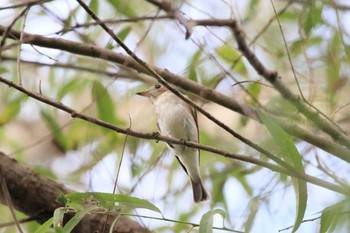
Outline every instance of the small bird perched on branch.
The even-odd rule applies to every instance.
[[[199,135],[196,111],[181,99],[166,88],[160,84],[156,84],[156,85],[145,91],[136,94],[147,97],[148,97],[154,105],[157,118],[157,124],[161,134],[165,136],[170,136],[176,138],[194,142],[199,142]],[[196,203],[207,200],[209,197],[207,192],[204,187],[201,179],[199,166],[200,154],[198,149],[192,148],[182,145],[175,145],[167,144],[169,149],[173,152],[185,171],[188,175],[191,181],[193,192],[193,198]]]

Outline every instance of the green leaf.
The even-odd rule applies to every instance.
[[[246,13],[246,18],[242,21],[247,22],[248,22],[252,19],[257,16],[256,12],[258,8],[260,1],[261,0],[250,0],[249,4],[247,8],[248,10],[249,8],[247,15]]]
[[[89,7],[93,12],[97,14],[98,12],[99,5],[99,1],[97,0],[91,0],[89,6]]]
[[[78,78],[73,78],[73,79],[59,87],[58,91],[57,92],[57,98],[58,100],[62,100],[63,97],[70,93],[76,93],[78,89],[82,87],[83,86],[83,82]]]
[[[117,124],[117,119],[115,115],[115,110],[113,101],[109,93],[106,89],[100,82],[95,80],[93,83],[92,91],[92,95],[94,98],[97,106],[98,112],[98,117],[102,120],[113,124]]]
[[[320,44],[322,41],[324,39],[318,36],[312,36],[310,37],[305,39],[305,38],[298,39],[294,41],[290,47],[290,51],[295,54],[298,54],[302,52],[305,47],[315,46]]]
[[[286,116],[293,119],[298,121],[302,121],[303,120],[300,116],[299,112],[295,106],[290,102],[284,98],[280,96],[275,96],[271,98],[270,98],[268,102],[264,107],[270,111],[274,113],[277,113],[282,116]]]
[[[80,222],[84,216],[91,212],[91,211],[100,208],[97,206],[91,206],[83,210],[77,212],[64,226],[62,231],[65,233],[70,233],[74,228]]]
[[[67,204],[68,201],[64,194],[60,194],[56,199],[56,202],[61,205],[63,206]]]
[[[53,223],[53,221],[54,217],[52,217],[49,219],[38,228],[34,233],[46,233],[50,228]]]
[[[334,221],[335,220],[335,216],[332,210],[328,208],[327,208],[322,211],[320,225],[320,233],[326,233],[331,225]]]
[[[258,98],[259,95],[261,90],[261,84],[259,83],[254,82],[250,84],[249,84],[247,88],[247,89],[251,95],[255,98]]]
[[[223,218],[225,218],[226,214],[223,209],[215,209],[207,212],[203,215],[200,221],[199,232],[200,233],[212,233],[213,231],[212,226],[213,228],[213,218],[215,214],[219,214],[222,215]]]
[[[63,225],[64,212],[64,208],[60,207],[58,208],[54,211],[53,220],[53,226],[55,230],[56,231],[60,231],[57,229],[62,229]]]
[[[303,28],[306,35],[309,35],[312,29],[322,21],[322,16],[321,18],[322,12],[322,6],[317,6],[317,2],[315,1],[310,1],[311,4],[307,12],[307,14],[304,20],[304,26]]]
[[[8,69],[7,69],[4,67],[0,67],[0,74],[8,73],[9,72]]]
[[[117,33],[117,37],[123,41],[124,41],[131,31],[131,27],[129,26],[122,29],[122,30]]]
[[[281,20],[290,20],[295,22],[297,19],[297,15],[294,11],[286,10],[287,11],[283,12],[284,13],[280,15],[279,18]]]
[[[347,198],[326,208],[322,210],[320,225],[320,233],[333,232],[338,232],[342,231],[339,229],[350,229],[350,221],[349,223],[350,215],[350,200]]]
[[[260,199],[255,197],[255,198],[252,199],[249,204],[249,214],[247,218],[247,219],[244,224],[245,232],[251,232],[252,227],[256,216],[259,209],[261,205],[260,204]]]
[[[265,125],[269,131],[277,145],[280,151],[280,153],[284,160],[293,166],[297,170],[301,173],[305,173],[300,154],[295,146],[293,141],[289,135],[280,127],[276,123],[270,119],[262,111],[257,111],[262,121]],[[297,213],[296,218],[292,232],[295,232],[299,227],[302,222],[306,210],[307,200],[307,186],[306,182],[300,179],[292,178],[292,181],[296,197]]]
[[[61,127],[58,123],[55,117],[47,112],[43,111],[41,111],[41,116],[44,121],[46,124],[46,125],[51,132],[54,137],[55,141],[60,148],[65,151],[66,150],[67,150],[70,148],[69,143],[69,141],[67,141],[64,135]]]
[[[188,73],[188,75],[189,79],[195,82],[198,82],[198,79],[196,69],[198,65],[198,61],[199,61],[202,54],[202,49],[198,49],[196,53],[193,56],[190,62]]]
[[[226,44],[222,46],[217,48],[216,47],[216,52],[219,57],[223,59],[226,63],[232,66],[233,65],[234,70],[239,73],[244,75],[245,74],[247,73],[247,69],[242,59],[239,59],[241,55],[240,54],[235,48],[230,45]]]
[[[224,75],[215,75],[214,77],[207,79],[204,80],[203,84],[207,87],[212,88],[210,89],[215,89],[217,86],[225,77]]]
[[[145,200],[125,195],[119,194],[115,194],[95,192],[88,192],[84,193],[74,193],[66,194],[65,196],[68,200],[67,204],[70,206],[77,207],[78,205],[82,206],[83,202],[85,204],[87,203],[94,204],[98,203],[99,207],[120,210],[124,211],[128,210],[140,208],[151,210],[156,212],[161,213],[158,207],[149,202]]]
[[[16,99],[6,104],[5,108],[0,114],[0,125],[3,125],[15,118],[17,116],[21,109],[21,102],[22,98],[16,98]]]
[[[132,1],[118,0],[108,0],[108,1],[114,8],[116,12],[129,17],[132,17],[136,16],[135,9],[134,11],[132,4],[131,6]]]
[[[98,10],[99,6],[98,2],[100,1],[96,0],[91,0],[89,4],[89,7],[94,13],[98,15]],[[86,21],[88,22],[92,20],[92,19],[89,14],[86,14]]]

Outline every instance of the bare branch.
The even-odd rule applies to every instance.
[[[349,136],[343,133],[339,126],[336,126],[334,122],[330,121],[324,117],[320,111],[316,110],[303,100],[297,95],[292,92],[281,80],[282,78],[278,75],[277,71],[274,71],[267,69],[249,47],[244,37],[243,31],[235,20],[232,20],[231,27],[237,42],[240,50],[257,72],[273,85],[280,93],[283,97],[295,105],[299,111],[318,127],[331,136],[334,140],[338,141],[343,145],[350,149],[350,140]]]
[[[144,133],[132,130],[128,128],[127,129],[119,127],[104,121],[80,113],[59,102],[37,93],[28,90],[23,87],[1,77],[0,78],[0,82],[2,82],[33,98],[59,109],[70,114],[73,118],[77,118],[114,131],[123,134],[131,136],[150,140],[163,141],[172,144],[182,145],[203,150],[217,154],[225,157],[250,163],[266,168],[272,171],[289,175],[306,181],[333,191],[347,195],[350,195],[350,191],[348,188],[337,185],[300,172],[285,162],[283,161],[279,161],[283,167],[254,158],[242,155],[236,153],[232,153],[209,146],[189,141],[185,141],[181,139],[177,139],[170,137],[168,137],[153,133]]]
[[[194,25],[190,22],[193,22],[189,20],[184,16],[184,14],[179,11],[179,10],[175,8],[172,1],[168,0],[159,1],[155,0],[148,0],[146,1],[158,7],[168,13],[169,17],[176,19],[180,24],[184,26],[186,31],[186,35],[185,37],[186,39],[190,38],[191,34],[192,34],[193,28]]]
[[[29,7],[34,5],[38,5],[46,2],[53,1],[51,0],[33,0],[29,1],[27,0],[25,1],[21,2],[23,3],[18,3],[16,4],[3,7],[0,7],[0,10],[5,10],[18,8],[23,7]]]
[[[110,50],[91,45],[84,44],[57,38],[47,38],[39,35],[24,33],[23,36],[23,43],[37,45],[43,47],[64,50],[76,54],[98,58],[124,65],[143,73],[150,74],[143,67],[130,57],[123,54],[114,52]],[[250,119],[258,120],[257,114],[252,108],[245,104],[239,102],[233,98],[228,97],[209,88],[200,85],[188,79],[184,79],[177,75],[172,73],[167,70],[156,67],[151,67],[166,80],[175,85],[191,92],[205,99],[210,100],[230,109],[249,117]],[[9,34],[9,38],[19,40],[21,33],[15,30],[10,30]],[[0,35],[5,31],[5,27],[0,26]]]
[[[139,73],[149,74],[146,70],[131,58],[120,53],[116,53],[110,50],[91,45],[84,44],[57,38],[48,38],[38,35],[23,33],[23,42],[48,48],[58,49],[76,54],[99,58],[120,64],[131,69],[136,70],[134,75],[141,74]],[[193,93],[207,100],[211,101],[255,120],[259,120],[254,109],[247,105],[239,102],[232,98],[226,96],[206,87],[200,85],[190,80],[182,78],[177,75],[172,73],[167,70],[156,67],[151,67],[167,81],[177,86]],[[289,133],[335,155],[340,158],[349,162],[350,160],[350,156],[347,149],[334,143],[333,141],[325,139],[322,135],[313,133],[309,130],[303,129],[286,119],[278,117],[276,117],[276,121]],[[19,40],[21,33],[15,30],[11,30],[9,34],[10,38]],[[229,25],[233,20],[219,20],[219,23]],[[0,34],[6,31],[5,27],[0,26]]]

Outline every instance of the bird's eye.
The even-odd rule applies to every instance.
[[[161,86],[162,85],[159,84],[155,85],[155,89],[159,89]]]

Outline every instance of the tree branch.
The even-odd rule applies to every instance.
[[[193,26],[195,25],[191,23],[193,22],[189,20],[184,16],[184,14],[174,7],[173,2],[168,0],[163,1],[151,0],[145,0],[148,2],[156,6],[166,12],[169,16],[170,17],[177,20],[180,24],[184,26],[186,31],[186,39],[190,38],[191,35],[193,31]]]
[[[123,54],[114,52],[110,50],[91,45],[84,44],[62,39],[56,38],[48,38],[38,35],[26,33],[23,33],[23,43],[35,45],[47,48],[58,49],[80,55],[98,58],[124,65],[143,73],[150,74],[143,67],[130,57]],[[172,73],[167,70],[156,67],[151,67],[167,81],[179,87],[189,91],[205,99],[210,100],[221,105],[248,117],[255,120],[259,120],[255,111],[249,106],[239,102],[233,98],[230,98],[211,89],[200,85],[188,79],[184,79],[177,75]],[[19,40],[20,38],[20,32],[15,30],[10,30],[8,37],[12,39]],[[0,34],[2,34],[6,31],[6,27],[0,26]]]
[[[88,45],[57,38],[48,38],[38,35],[23,33],[23,43],[31,44],[48,48],[58,49],[80,55],[94,57],[124,65],[139,72],[149,74],[144,68],[135,61],[129,57],[120,53],[116,53],[110,50],[101,48],[93,45]],[[255,110],[245,104],[239,102],[234,99],[221,94],[209,88],[200,85],[190,80],[182,78],[179,76],[172,73],[165,69],[150,66],[167,81],[175,85],[193,93],[203,98],[214,102],[248,117],[255,120],[259,120]],[[319,134],[312,133],[313,130],[306,130],[299,127],[295,123],[291,123],[290,121],[280,117],[275,117],[275,118],[279,125],[292,135],[296,137],[304,140],[348,162],[350,161],[350,156],[346,148],[344,148]],[[215,25],[228,26],[232,24],[232,20],[204,20],[200,20],[198,25]],[[19,40],[20,36],[20,32],[15,30],[9,30],[9,38]],[[0,25],[0,34],[6,33],[6,28]]]
[[[338,141],[343,145],[350,149],[350,140],[349,136],[343,133],[339,126],[335,125],[335,123],[325,119],[319,111],[312,107],[301,98],[297,95],[292,92],[281,80],[282,78],[278,75],[277,71],[274,71],[267,69],[249,47],[244,37],[243,31],[235,20],[232,20],[230,26],[236,39],[238,46],[240,50],[257,72],[257,73],[263,77],[273,85],[280,93],[284,98],[294,104],[299,111],[318,127],[331,136],[334,140]]]
[[[5,180],[10,194],[11,200],[15,209],[27,215],[38,222],[43,223],[53,216],[54,210],[62,206],[55,202],[56,198],[61,194],[72,192],[62,185],[34,173],[13,159],[0,152],[0,168],[1,180]],[[87,215],[74,230],[75,233],[97,232],[101,232],[102,229],[106,220],[106,215],[98,214],[94,215]],[[147,233],[151,232],[136,222],[131,220],[126,217],[120,217],[117,222],[113,232],[118,233],[132,232],[133,233]],[[3,194],[3,190],[0,190],[0,201],[3,205],[5,201]],[[110,218],[112,220],[107,223],[107,230],[111,225],[111,224],[114,219]]]
[[[151,140],[161,141],[173,144],[182,145],[210,152],[229,158],[251,163],[259,166],[264,167],[276,172],[285,174],[293,177],[298,178],[333,191],[347,195],[350,195],[350,190],[346,187],[339,186],[331,183],[303,173],[301,173],[296,169],[280,159],[278,160],[282,166],[277,165],[260,160],[255,158],[228,152],[217,148],[189,141],[183,141],[183,139],[178,139],[153,133],[144,133],[132,130],[128,128],[126,129],[122,128],[101,120],[80,113],[59,102],[49,98],[39,93],[35,93],[26,89],[25,88],[5,79],[0,76],[0,81],[26,94],[31,97],[68,113],[74,118],[78,118],[91,123],[95,124],[122,134],[129,135],[135,137]]]

